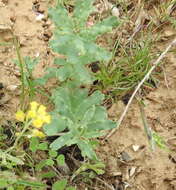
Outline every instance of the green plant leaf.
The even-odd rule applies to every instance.
[[[99,121],[94,121],[88,124],[88,128],[91,128],[92,131],[93,129],[96,130],[107,130],[115,128],[117,124],[115,124],[117,123],[109,120],[103,120]]]
[[[49,14],[50,18],[54,21],[56,27],[54,33],[53,37],[50,41],[50,46],[54,52],[65,55],[66,58],[61,60],[57,58],[55,59],[55,63],[60,63],[58,64],[63,66],[58,68],[55,71],[51,69],[50,72],[53,74],[47,74],[47,77],[44,78],[56,76],[61,82],[69,79],[78,80],[85,84],[89,84],[93,82],[93,77],[87,70],[86,65],[96,61],[109,61],[112,57],[111,53],[102,48],[98,46],[95,42],[98,36],[111,31],[113,27],[118,26],[119,22],[116,17],[110,17],[96,24],[90,28],[87,27],[87,21],[88,17],[94,10],[93,4],[94,0],[77,0],[74,9],[73,14],[68,13],[67,9],[59,3],[56,8],[49,8]],[[43,83],[45,81],[39,80]]]
[[[65,119],[66,123],[66,128],[70,131],[59,137],[50,145],[51,149],[56,150],[66,145],[69,146],[73,144],[77,144],[81,150],[83,156],[87,156],[91,159],[97,159],[94,150],[93,152],[93,147],[89,140],[89,139],[98,137],[105,134],[104,131],[116,127],[116,123],[107,119],[106,109],[100,106],[105,96],[98,91],[95,91],[92,95],[88,95],[88,89],[79,89],[75,88],[75,89],[64,87],[60,87],[53,93],[53,97],[56,108],[55,109],[59,114],[61,116]],[[47,135],[47,130],[46,133]]]
[[[86,22],[89,15],[91,13],[95,10],[94,9],[92,5],[94,0],[85,0],[87,1],[81,0],[77,0],[76,3],[73,16],[75,18],[76,22],[76,27],[78,24],[79,28],[84,27],[85,27]]]
[[[73,65],[69,64],[68,65],[66,61],[66,64],[58,69],[57,68],[56,74],[56,78],[57,78],[62,82],[66,80],[67,79],[71,79],[74,74],[74,70]]]
[[[91,60],[91,62],[102,61],[108,62],[112,58],[112,54],[104,49],[105,48],[102,48],[90,41],[88,43],[87,40],[85,44],[87,53],[89,56],[89,60]]]
[[[57,157],[58,153],[58,152],[53,150],[49,150],[49,155],[52,159],[53,158]]]
[[[90,96],[87,95],[87,98],[80,100],[76,108],[75,112],[75,116],[78,120],[82,120],[83,117],[89,108],[93,107],[92,106],[101,104],[102,100],[103,102],[104,97],[105,96],[98,91],[95,92]],[[80,93],[78,92],[80,91],[76,92],[76,93]],[[85,93],[87,93],[86,90]]]
[[[35,82],[34,82],[35,80],[33,81],[31,77],[32,77],[33,73],[32,73],[37,64],[38,64],[39,60],[37,58],[33,59],[31,57],[27,56],[25,57],[24,58],[24,66],[23,66],[26,71],[24,74],[24,81],[25,85],[31,87],[29,88],[34,88],[35,84]],[[19,60],[15,60],[14,62],[20,69],[20,64]]]
[[[42,160],[37,164],[36,163],[35,168],[37,171],[41,171],[41,170],[45,165],[46,167],[46,160]]]
[[[52,178],[58,175],[53,171],[48,171],[50,172],[43,173],[41,174],[41,178]]]
[[[72,180],[78,175],[87,171],[88,170],[90,170],[94,172],[99,175],[105,174],[104,173],[105,166],[102,162],[98,162],[94,164],[88,163],[83,163],[80,168],[77,169],[74,173],[72,177]],[[94,175],[93,175],[94,177],[96,176]],[[90,173],[91,175],[91,172]]]
[[[61,87],[57,89],[56,90],[53,94],[53,98],[55,105],[57,111],[62,115],[66,117],[71,118],[74,120],[73,115],[73,114],[78,106],[81,99],[85,99],[87,95],[87,90],[81,90],[83,91],[78,90],[78,93],[74,95],[74,91],[73,89],[63,88],[65,87]],[[62,108],[62,109],[59,108],[63,107]]]
[[[65,156],[62,154],[61,154],[57,157],[56,161],[57,160],[58,165],[63,166],[65,165]]]
[[[88,139],[95,138],[102,136],[104,136],[106,134],[105,131],[101,131],[97,130],[95,131],[91,131],[87,130],[83,135],[83,137]]]
[[[56,113],[58,112],[52,112],[51,114],[50,112],[51,118],[51,123],[44,126],[44,130],[47,135],[50,136],[55,135],[60,132],[64,130],[66,127],[66,120],[64,120],[64,118],[60,116],[58,116],[60,115]]]
[[[80,64],[72,64],[68,62],[65,62],[65,65],[63,65],[56,69],[57,68],[54,68],[50,69],[48,77],[49,79],[50,75],[53,77],[57,78],[58,80],[62,82],[66,80],[67,79],[74,79],[76,75],[79,81],[83,81],[85,83],[91,83],[93,81],[94,77],[90,75],[90,74],[86,68],[85,69],[84,65]]]
[[[83,156],[86,157],[86,156],[91,159],[93,160],[97,160],[98,159],[95,152],[94,152],[93,148],[89,142],[87,141],[79,140],[77,144],[78,144],[78,146],[80,149]]]
[[[52,143],[51,144],[50,146],[52,148],[50,149],[57,150],[59,149],[65,145],[72,144],[73,139],[71,138],[73,138],[73,134],[72,133],[68,133],[58,138]]]
[[[91,41],[95,41],[97,37],[105,33],[110,32],[112,31],[113,27],[114,27],[118,26],[120,22],[116,19],[118,18],[114,16],[110,16],[112,17],[109,17],[100,22],[93,25],[92,27],[81,31],[81,36],[82,36],[86,39],[93,40]]]
[[[69,187],[67,187],[66,190],[75,190],[77,189],[71,186]]]
[[[80,88],[80,85],[87,84],[91,84],[94,78],[88,70],[87,65],[96,61],[108,62],[112,57],[111,53],[96,44],[97,37],[107,32],[111,32],[113,28],[119,24],[119,22],[116,17],[109,17],[95,24],[91,27],[87,27],[88,16],[94,11],[93,0],[77,0],[74,7],[73,14],[70,14],[68,10],[62,4],[58,3],[56,8],[52,8],[49,10],[49,14],[56,26],[53,37],[50,41],[50,47],[56,53],[64,55],[64,59],[55,58],[54,62],[55,68],[48,70],[47,76],[53,77],[57,79],[61,82],[61,87],[57,88],[52,94],[52,98],[55,108],[52,114],[52,122],[44,127],[45,133],[48,135],[59,135],[59,137],[51,143],[50,148],[53,150],[57,150],[64,146],[69,146],[73,144],[77,144],[81,150],[83,156],[95,160],[97,159],[92,142],[92,138],[95,138],[105,134],[104,131],[114,128],[117,124],[115,122],[108,120],[106,110],[101,106],[104,96],[101,92],[96,91],[90,95],[88,90]]]
[[[31,187],[46,187],[46,185],[42,183],[38,182],[33,182],[35,181],[31,182],[33,181],[19,180],[16,182],[16,184],[21,185],[23,185]]]
[[[70,34],[64,34],[60,33],[53,39],[55,40],[50,41],[50,45],[53,50],[54,51],[61,54],[66,55],[67,59],[67,65],[70,64],[84,65],[92,62],[99,61],[108,61],[110,60],[112,55],[107,51],[103,48],[100,47],[93,42],[92,42],[81,37]]]
[[[53,98],[56,106],[56,110],[60,111],[60,115],[64,115],[62,116],[67,117],[70,119],[74,121],[82,120],[84,116],[88,109],[95,105],[99,105],[102,101],[104,99],[104,95],[97,91],[90,96],[88,96],[88,91],[85,89],[76,89],[76,90],[60,87],[62,88],[58,88],[53,94]],[[59,108],[63,107],[62,108],[62,109]]]
[[[67,180],[65,179],[58,181],[53,184],[52,189],[53,190],[64,190],[67,184]]]
[[[13,190],[15,189],[11,186],[10,186],[6,189],[9,190]]]
[[[24,163],[22,160],[16,157],[6,153],[6,159],[18,165],[23,165]]]
[[[64,32],[71,31],[73,27],[73,23],[71,18],[70,20],[70,17],[69,17],[66,9],[62,6],[59,5],[55,8],[51,8],[48,10],[49,16],[50,16],[52,20],[59,29]]]
[[[74,58],[76,54],[78,56],[79,51],[75,48],[74,48],[75,35],[74,35],[70,33],[68,33],[58,32],[57,35],[54,36],[54,39],[50,41],[50,45],[54,52],[56,52],[71,57],[73,56]],[[73,41],[74,43],[71,42]]]
[[[4,188],[8,186],[8,182],[7,179],[0,179],[0,188]]]
[[[41,150],[48,150],[48,143],[46,142],[42,142],[44,143],[41,143],[38,145],[38,149]]]
[[[30,140],[29,150],[30,149],[34,154],[38,148],[39,142],[38,138],[34,137],[33,136]]]
[[[90,122],[92,119],[94,115],[96,107],[94,106],[96,105],[94,105],[90,107],[85,113],[81,121],[81,123],[84,123],[82,124]]]
[[[155,132],[152,131],[152,135],[155,143],[158,147],[165,150],[170,151],[169,147],[168,147],[166,142],[165,142],[164,138]]]
[[[32,75],[32,73],[34,69],[39,62],[40,61],[36,58],[34,59],[30,58],[32,57],[26,56],[24,59],[28,72]]]
[[[84,65],[78,64],[74,65],[73,66],[73,73],[71,73],[75,76],[77,76],[78,80],[82,81],[84,85],[85,84],[91,84],[94,79],[94,77],[90,75],[90,74],[86,68],[85,69]]]
[[[116,122],[114,122],[110,120],[106,119],[108,118],[107,115],[105,108],[101,106],[97,106],[95,112],[95,113],[92,119],[88,124],[88,130],[91,129],[91,131],[102,130],[107,130],[115,128],[117,126]]]
[[[54,161],[51,159],[46,159],[45,162],[45,164],[49,166],[53,166],[54,165]]]

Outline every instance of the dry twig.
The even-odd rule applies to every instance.
[[[136,88],[131,97],[120,118],[118,121],[117,127],[115,128],[105,137],[106,139],[112,136],[117,130],[121,124],[129,108],[129,107],[131,104],[136,94],[143,84],[149,77],[153,71],[158,65],[160,62],[166,55],[171,48],[172,46],[176,45],[176,37],[167,47],[165,50],[158,58],[153,64],[153,66],[151,68],[141,81]]]
[[[107,188],[111,190],[115,190],[113,186],[110,185],[101,179],[97,177],[96,176],[96,180],[104,184]]]

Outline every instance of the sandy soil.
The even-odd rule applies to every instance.
[[[146,105],[145,110],[146,115],[149,127],[164,139],[170,151],[162,149],[158,147],[152,152],[144,129],[138,104],[134,101],[123,123],[117,132],[109,140],[108,147],[107,145],[101,146],[104,150],[105,155],[104,159],[108,162],[108,171],[110,176],[115,176],[117,179],[117,186],[120,181],[127,182],[126,186],[130,186],[126,189],[139,190],[172,190],[176,189],[176,156],[175,152],[176,138],[176,122],[175,118],[176,110],[176,76],[175,78],[176,66],[175,62],[176,56],[172,53],[168,53],[165,66],[165,75],[167,82],[162,77],[158,88],[151,92],[146,96],[144,101]],[[114,116],[114,115],[118,116],[125,107],[122,102],[118,102],[115,106],[114,104],[111,111],[110,109],[110,115]],[[123,155],[127,152],[127,156]]]
[[[41,1],[40,4],[34,1],[30,0],[10,0],[8,1],[0,1],[0,10],[1,14],[0,21],[0,43],[2,44],[0,47],[0,81],[3,85],[3,90],[0,101],[1,106],[0,113],[1,117],[8,116],[9,119],[12,118],[12,114],[17,108],[19,101],[19,93],[20,75],[19,68],[13,63],[17,58],[16,53],[16,49],[13,44],[13,37],[15,36],[19,39],[21,55],[24,57],[29,56],[33,58],[40,57],[39,60],[40,60],[34,73],[34,77],[39,77],[43,74],[45,66],[50,62],[51,56],[48,49],[48,40],[52,33],[49,29],[51,23],[48,19],[46,11],[47,9],[47,1]],[[43,20],[36,20],[39,14],[43,15]],[[5,42],[7,45],[3,45]]]

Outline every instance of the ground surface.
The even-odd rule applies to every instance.
[[[167,65],[165,70],[167,77],[167,82],[169,86],[168,89],[165,82],[162,78],[158,89],[157,89],[147,95],[145,100],[146,106],[145,110],[147,118],[151,128],[153,129],[165,139],[168,145],[173,152],[169,152],[165,150],[161,150],[160,148],[156,148],[153,153],[151,152],[143,127],[142,120],[140,115],[140,111],[138,105],[134,103],[128,113],[124,122],[114,136],[110,138],[109,147],[105,149],[107,157],[104,159],[107,159],[109,163],[109,168],[113,174],[115,172],[122,172],[124,180],[128,182],[132,185],[131,189],[146,189],[144,190],[153,189],[159,189],[166,190],[175,189],[176,187],[175,172],[176,174],[175,159],[175,133],[176,135],[175,126],[175,104],[176,88],[175,84],[176,80],[174,74],[176,70],[175,65],[175,59],[173,54],[168,54],[167,59]],[[133,159],[123,165],[119,160],[118,162],[114,161],[114,155],[117,160],[118,154],[124,151],[127,152]],[[123,110],[125,107],[120,104],[115,107],[115,110]],[[134,152],[133,147],[134,145],[138,145],[140,147],[138,151]],[[134,170],[135,170],[134,174],[129,172]]]
[[[114,185],[115,189],[122,190],[122,189],[137,190],[176,190],[176,152],[175,154],[176,139],[176,56],[174,52],[169,52],[164,60],[163,75],[159,77],[160,82],[157,88],[155,88],[145,96],[144,101],[146,105],[145,110],[147,119],[150,126],[156,132],[163,137],[171,151],[163,150],[157,147],[152,153],[150,148],[143,126],[139,108],[137,102],[133,102],[125,119],[117,132],[106,142],[102,142],[98,151],[100,156],[107,166],[105,176],[101,178],[108,183]],[[40,0],[35,2],[31,0],[0,0],[0,43],[11,42],[12,38],[9,28],[12,28],[13,32],[19,39],[21,46],[21,52],[23,56],[40,57],[40,62],[35,71],[35,76],[41,76],[45,67],[51,63],[52,55],[48,47],[48,40],[51,36],[52,25],[50,21],[47,17],[47,12],[48,2]],[[3,123],[13,118],[14,113],[17,108],[19,101],[19,96],[20,74],[18,68],[14,65],[13,61],[16,57],[16,51],[13,45],[6,46],[2,45],[0,48],[0,82],[5,87],[1,89],[0,98],[0,118]],[[162,36],[163,40],[154,45],[162,52],[164,49],[174,37],[176,33],[172,28],[167,26],[162,28]],[[117,120],[125,107],[123,102],[119,100],[109,108],[109,115]],[[39,12],[45,15],[43,20],[36,21],[36,17]],[[125,158],[124,154],[128,154],[129,158]]]

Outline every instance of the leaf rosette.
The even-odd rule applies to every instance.
[[[49,136],[56,135],[64,131],[69,131],[65,132],[53,142],[51,144],[51,149],[57,150],[66,145],[69,146],[73,144],[77,144],[81,151],[83,156],[92,159],[97,159],[97,156],[93,150],[94,146],[93,139],[101,136],[105,134],[105,131],[114,128],[116,125],[116,123],[112,121],[107,119],[107,115],[106,110],[101,104],[105,96],[98,91],[89,96],[87,89],[74,89],[63,87],[59,87],[53,94],[53,98],[55,105],[55,109],[52,115],[52,123],[44,127],[45,132]]]

